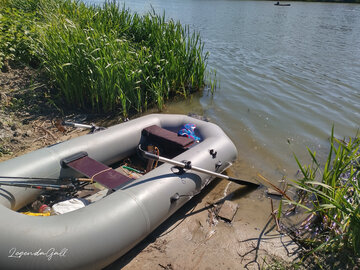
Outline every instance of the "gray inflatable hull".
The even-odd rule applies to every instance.
[[[139,242],[196,194],[212,179],[207,175],[190,171],[180,176],[173,174],[169,164],[163,164],[140,178],[131,182],[103,199],[81,209],[60,216],[40,217],[28,216],[15,211],[32,201],[40,194],[38,190],[4,186],[0,187],[0,265],[2,269],[100,269],[110,264],[123,255]],[[142,129],[151,125],[157,125],[166,129],[175,130],[185,123],[195,123],[202,139],[200,143],[174,158],[176,161],[191,160],[192,165],[220,173],[229,166],[237,157],[236,147],[220,128],[214,124],[182,115],[155,114],[146,116],[114,126],[102,131],[80,137],[32,152],[22,156],[0,163],[0,176],[20,176],[57,178],[67,176],[78,176],[69,168],[63,169],[59,160],[85,150],[91,158],[106,164],[111,164],[133,153],[142,139],[141,133]],[[176,193],[190,196],[181,196],[176,202],[169,199]],[[208,153],[211,148],[218,152],[215,158]],[[222,166],[217,167],[219,160]]]

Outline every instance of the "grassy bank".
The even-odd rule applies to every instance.
[[[121,111],[124,117],[133,112],[137,113],[156,105],[160,110],[166,101],[177,96],[186,97],[192,92],[202,90],[205,85],[205,76],[208,53],[204,53],[203,44],[198,33],[191,32],[188,27],[183,27],[180,23],[165,19],[165,15],[160,16],[152,12],[142,16],[132,13],[124,7],[120,7],[114,2],[109,2],[101,6],[88,6],[79,1],[61,0],[0,0],[0,68],[6,69],[6,64],[13,62],[40,67],[47,75],[54,88],[51,98],[61,107],[70,107],[93,112],[105,112]]]

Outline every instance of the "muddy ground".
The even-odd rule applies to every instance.
[[[12,68],[8,67],[5,72],[0,72],[0,161],[6,160],[37,149],[87,133],[89,130],[80,129],[76,129],[62,125],[63,120],[90,124],[95,122],[101,124],[109,119],[108,117],[96,115],[84,114],[78,111],[74,108],[61,109],[55,105],[51,97],[52,93],[48,83],[44,77],[36,70],[26,67],[20,67]]]
[[[121,258],[106,269],[234,269],[266,269],[266,265],[273,262],[291,262],[295,257],[297,246],[287,237],[277,232],[275,222],[271,215],[272,211],[270,200],[266,195],[266,188],[253,189],[218,179],[214,181],[165,222],[142,242]],[[99,125],[107,122],[105,117],[81,114],[73,110],[66,112],[58,108],[47,97],[50,90],[44,80],[36,71],[25,68],[10,69],[5,72],[0,72],[0,162],[37,149],[87,133],[87,130],[65,128],[60,124],[63,119],[86,123],[94,122]],[[218,216],[218,212],[225,201],[230,201],[238,207],[231,221],[225,220]],[[122,122],[119,116],[116,122]]]

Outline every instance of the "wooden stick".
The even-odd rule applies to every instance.
[[[268,184],[274,189],[282,195],[287,199],[291,201],[292,201],[290,197],[286,195],[286,193],[272,183],[259,173],[256,174],[264,181]]]

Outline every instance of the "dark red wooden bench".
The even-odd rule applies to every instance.
[[[132,179],[114,170],[110,167],[95,160],[89,157],[86,152],[81,152],[79,153],[64,159],[61,162],[63,167],[69,167],[91,179],[110,189],[115,190],[119,188],[123,184],[131,180]]]
[[[156,125],[153,125],[143,129],[142,134],[147,138],[147,142],[149,142],[157,146],[160,146],[163,150],[163,151],[169,155],[175,155],[180,153],[189,148],[194,142],[194,140],[187,137],[180,136],[176,133],[160,127]]]

